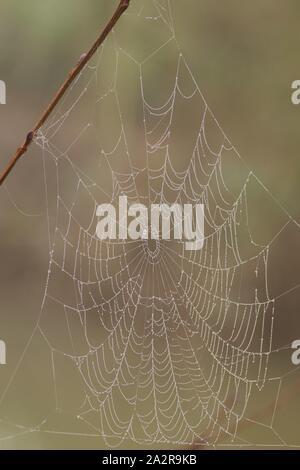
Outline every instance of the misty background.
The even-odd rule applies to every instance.
[[[243,2],[236,0],[170,0],[177,41],[204,96],[226,134],[251,169],[293,220],[299,223],[300,173],[300,108],[291,104],[291,83],[300,78],[299,49],[299,30],[300,4],[295,0],[274,0]],[[87,437],[80,434],[71,415],[62,408],[60,418],[56,414],[49,350],[42,339],[37,340],[29,350],[25,349],[38,321],[47,276],[49,257],[43,166],[40,152],[34,147],[21,160],[0,191],[1,230],[0,295],[0,338],[7,342],[7,365],[0,368],[0,448],[103,448],[104,442],[98,437]],[[25,0],[1,0],[0,33],[0,78],[7,84],[7,105],[0,107],[1,169],[20,144],[82,53],[88,49],[110,17],[117,2],[109,0]],[[261,396],[253,398],[247,413],[249,420],[241,425],[239,435],[257,445],[282,445],[269,430],[271,422],[288,445],[300,445],[299,420],[300,416],[298,371],[289,359],[292,352],[287,349],[272,362],[273,376],[286,376],[281,386],[279,399],[271,384]],[[275,296],[300,284],[299,259],[299,232],[295,224],[274,249],[270,276]],[[129,9],[115,29],[118,40],[133,56],[140,57],[157,49],[164,34],[152,27],[142,28],[135,24]],[[300,337],[299,294],[297,288],[279,304],[274,335],[277,347],[284,347]],[[147,70],[147,86],[150,97],[160,96],[173,70],[175,56],[167,47]],[[258,209],[253,226],[272,237],[280,227],[278,210],[271,212],[267,203],[258,195],[253,203]],[[123,93],[136,107],[136,95],[125,75],[117,78],[122,85]],[[75,383],[66,379],[64,405],[71,408],[77,388]],[[128,124],[139,148],[141,139],[141,124],[136,114]],[[102,134],[113,132],[114,118],[108,115],[105,121],[101,116]],[[53,432],[41,432],[36,427],[46,417],[53,419]],[[178,147],[191,126],[183,117],[178,135]],[[238,169],[232,168],[231,180],[239,179]],[[134,443],[125,441],[123,448],[135,447]],[[132,8],[137,9],[139,0],[132,0]],[[93,172],[93,161],[84,163]],[[63,292],[65,287],[61,284],[55,288]],[[59,374],[64,375],[63,363]],[[67,182],[63,190],[68,194]],[[273,414],[276,405],[276,421]]]

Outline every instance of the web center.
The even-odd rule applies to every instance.
[[[151,262],[157,262],[159,261],[160,251],[160,241],[155,239],[147,239],[143,245],[143,248],[146,255]]]
[[[159,245],[157,240],[153,240],[151,239],[147,241],[147,248],[149,252],[149,254],[153,254],[159,249]]]

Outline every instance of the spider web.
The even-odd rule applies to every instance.
[[[133,46],[115,31],[76,81],[58,109],[34,141],[43,155],[49,242],[49,269],[41,312],[33,335],[41,335],[50,351],[56,414],[67,410],[79,422],[66,432],[101,437],[109,447],[120,446],[125,440],[140,444],[157,445],[288,445],[276,428],[276,413],[279,405],[282,382],[290,370],[275,367],[278,356],[289,348],[278,340],[283,301],[298,286],[288,286],[282,291],[272,279],[274,254],[289,230],[299,231],[297,223],[280,205],[246,164],[223,131],[207,102],[177,42],[170,4],[166,0],[141,1],[134,4],[122,21],[128,35],[130,24],[154,38],[143,49]],[[120,195],[127,195],[128,203],[159,204],[205,204],[205,242],[200,251],[186,251],[182,240],[157,241],[154,246],[147,240],[99,240],[96,236],[96,207],[105,202],[116,205]],[[266,400],[265,390],[268,394],[268,416],[253,417],[253,402]],[[245,422],[255,424],[264,432],[259,442],[244,435]],[[62,431],[49,417],[34,430],[57,433]],[[158,62],[164,70],[162,80],[152,70]],[[62,398],[68,381],[72,383],[73,391]],[[70,410],[71,393],[77,397]]]

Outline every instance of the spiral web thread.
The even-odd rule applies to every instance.
[[[129,11],[124,20],[163,30],[163,41],[142,60],[121,45],[115,32],[79,77],[58,110],[40,132],[35,142],[43,154],[49,233],[49,270],[41,312],[35,334],[41,334],[50,350],[57,413],[64,411],[59,398],[64,385],[58,372],[62,359],[73,368],[80,384],[80,399],[73,412],[88,434],[103,438],[108,446],[119,446],[127,440],[142,444],[251,445],[251,441],[240,437],[240,427],[253,393],[262,393],[267,383],[271,383],[276,393],[269,422],[261,424],[269,430],[276,445],[288,445],[277,431],[274,422],[283,375],[277,376],[269,362],[286,346],[274,344],[273,333],[278,313],[277,302],[288,292],[273,292],[269,280],[269,263],[274,244],[291,226],[299,228],[244,162],[224,133],[209,107],[177,42],[169,2],[163,0],[141,1]],[[127,195],[129,203],[141,202],[148,207],[152,203],[205,204],[205,243],[200,251],[185,251],[184,241],[158,241],[152,248],[146,240],[99,241],[96,237],[96,209],[99,203],[108,202],[117,205],[119,195]],[[154,64],[168,47],[172,49],[174,70],[167,93],[162,93],[151,102],[151,89],[160,86],[158,77],[155,85],[148,80],[149,65]],[[267,240],[256,236],[252,216],[258,208],[254,194],[259,194],[259,200],[276,208],[280,220]],[[126,99],[127,87],[126,76],[134,77],[133,89],[139,132],[133,136]],[[186,113],[191,116],[188,126],[190,150],[184,151],[184,131],[177,122]],[[37,430],[46,432],[48,423],[46,418]]]

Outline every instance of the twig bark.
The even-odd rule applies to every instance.
[[[76,78],[80,73],[99,48],[101,46],[120,18],[129,6],[131,0],[121,0],[114,14],[103,30],[100,35],[87,53],[82,55],[79,61],[76,65],[70,72],[67,78],[52,100],[47,108],[32,130],[27,135],[22,146],[18,148],[0,177],[0,186],[2,185],[20,158],[26,153],[34,138],[37,132],[49,118],[53,111],[61,100]]]

